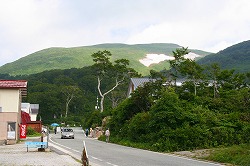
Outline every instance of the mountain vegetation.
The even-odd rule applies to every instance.
[[[200,148],[208,148],[220,146],[226,146],[245,143],[250,143],[248,139],[250,131],[250,91],[249,87],[250,83],[250,73],[242,74],[236,73],[232,70],[221,70],[217,65],[216,72],[207,73],[204,69],[198,68],[199,72],[187,72],[186,63],[192,68],[189,60],[185,60],[179,63],[175,63],[176,70],[170,71],[170,75],[177,70],[177,75],[185,75],[187,79],[180,87],[173,84],[165,84],[169,78],[164,78],[163,73],[161,79],[155,82],[150,82],[139,88],[128,98],[121,103],[117,108],[113,109],[108,126],[113,132],[113,141],[119,143],[139,146],[156,151],[171,151],[190,150]],[[186,54],[186,49],[178,50],[174,53],[182,59],[180,53]],[[199,81],[194,81],[197,77],[188,77],[192,75],[196,75],[200,74]],[[173,82],[176,75],[172,75]]]
[[[61,69],[80,68],[93,65],[92,57],[91,56],[94,52],[108,50],[112,53],[111,62],[113,62],[118,59],[126,59],[130,61],[130,67],[135,69],[138,72],[143,75],[148,75],[150,70],[155,70],[159,71],[165,68],[169,69],[169,64],[167,60],[158,64],[154,64],[147,67],[140,63],[139,60],[145,58],[146,54],[163,54],[172,55],[172,53],[176,48],[180,48],[180,46],[175,44],[157,43],[159,44],[138,44],[134,45],[120,44],[102,44],[90,46],[77,47],[69,48],[50,48],[42,50],[36,52],[19,59],[11,63],[6,64],[0,67],[0,73],[4,74],[17,75],[23,75],[39,73],[46,70]],[[199,50],[190,50],[194,53],[198,54],[202,57],[211,53]]]
[[[238,72],[249,72],[250,70],[250,40],[249,40],[237,44],[227,48],[215,54],[212,54],[205,57],[196,61],[200,64],[204,64],[202,65],[209,64],[218,63],[221,68],[224,69],[233,69]]]
[[[93,128],[100,127],[104,129],[109,128],[111,132],[110,142],[147,149],[155,151],[167,152],[199,149],[204,148],[225,147],[237,145],[249,147],[250,127],[250,70],[240,73],[230,69],[222,69],[219,64],[200,65],[193,60],[182,58],[190,51],[186,48],[178,48],[171,53],[177,58],[169,63],[172,69],[159,71],[151,70],[149,76],[157,81],[147,83],[135,90],[128,99],[126,95],[129,83],[128,78],[114,90],[105,97],[103,112],[99,110],[100,94],[98,91],[98,74],[105,69],[105,74],[102,75],[102,83],[99,87],[105,92],[112,88],[116,81],[116,77],[112,75],[114,68],[110,67],[101,66],[103,70],[97,70],[95,62],[100,54],[92,57],[94,61],[93,65],[81,68],[61,69],[57,69],[29,75],[11,76],[7,74],[0,74],[0,78],[17,79],[24,79],[28,80],[28,94],[26,101],[32,103],[39,103],[40,106],[38,118],[41,118],[44,124],[50,124],[53,122],[63,123],[71,125],[80,125],[84,128]],[[67,99],[64,90],[72,86],[78,88],[76,95],[70,102],[68,106],[67,116],[65,116]],[[181,86],[176,86],[178,85],[174,82],[180,78],[184,80]],[[134,69],[135,74],[130,77],[141,77]],[[130,67],[129,60],[121,62],[129,62],[125,67]],[[247,166],[250,164],[248,160],[244,160]]]

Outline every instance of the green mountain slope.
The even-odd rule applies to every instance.
[[[200,64],[205,64],[218,63],[221,67],[223,69],[235,69],[236,71],[243,72],[250,72],[250,39],[249,41],[245,41],[232,46],[225,49],[215,54],[212,54],[205,57],[197,61]]]
[[[91,55],[95,52],[105,50],[109,50],[112,54],[111,61],[118,59],[124,58],[130,60],[130,66],[143,75],[147,75],[151,69],[159,71],[165,68],[169,68],[169,64],[167,60],[158,64],[154,64],[147,67],[138,61],[143,58],[148,54],[163,54],[172,55],[172,52],[181,46],[174,44],[159,43],[157,44],[138,44],[134,45],[120,44],[102,44],[90,46],[77,47],[69,48],[50,48],[39,51],[19,59],[11,63],[6,64],[0,67],[0,73],[4,74],[6,73],[12,75],[21,75],[38,73],[46,70],[59,69],[79,68],[92,65],[93,63]],[[198,50],[190,50],[194,53],[205,56],[211,53],[209,53],[204,51]]]

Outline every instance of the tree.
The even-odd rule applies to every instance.
[[[220,74],[221,70],[220,71],[220,67],[219,65],[215,63],[216,64],[212,64],[210,67],[208,71],[208,75],[209,79],[210,79],[212,80],[214,95],[213,95],[215,99],[217,97],[219,93],[218,86],[218,78]]]
[[[65,117],[67,117],[69,109],[69,105],[73,98],[77,96],[80,91],[80,89],[76,86],[64,86],[62,90],[62,92],[66,97],[66,104]]]
[[[194,93],[196,97],[197,91],[197,86],[203,77],[202,71],[203,73],[203,68],[193,60],[189,59],[186,59],[184,62],[180,63],[179,68],[181,74],[187,76],[188,80],[189,79],[193,82],[194,88]]]
[[[183,47],[179,49],[176,49],[176,51],[173,51],[173,54],[174,60],[170,60],[169,63],[170,61],[171,74],[174,80],[175,84],[176,87],[176,79],[177,79],[180,68],[179,69],[181,62],[182,64],[185,60],[184,55],[188,54],[189,53],[188,48],[185,48]]]
[[[114,64],[109,60],[112,55],[109,51],[105,50],[103,51],[99,51],[91,55],[95,64],[93,65],[96,70],[97,78],[97,83],[98,81],[97,87],[99,94],[101,98],[100,105],[100,111],[103,112],[104,108],[104,102],[105,96],[111,92],[124,82],[126,77],[128,77],[130,73],[137,73],[132,69],[127,67],[129,64],[129,60],[123,59],[119,59],[114,61]],[[104,92],[101,88],[101,86],[102,82],[105,77],[108,77],[109,80],[113,78],[115,81],[115,82],[109,89]]]

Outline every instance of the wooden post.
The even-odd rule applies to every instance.
[[[89,162],[88,158],[87,151],[85,143],[85,141],[83,141],[83,145],[82,158],[82,162],[83,166],[89,166]]]

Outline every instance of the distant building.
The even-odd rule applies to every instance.
[[[131,93],[135,90],[140,86],[143,86],[145,83],[150,82],[154,82],[157,80],[155,79],[145,77],[143,78],[130,78],[130,81],[127,94],[127,97],[130,97]],[[181,86],[185,80],[178,80],[176,83],[177,86]],[[174,84],[173,80],[170,84],[174,85]],[[162,85],[166,85],[168,84],[164,84]]]
[[[148,78],[144,77],[146,78],[130,78],[129,89],[128,87],[127,97],[130,97],[130,94],[140,86],[142,86],[146,83],[149,82],[153,82],[156,80],[154,79]]]
[[[27,81],[23,80],[0,80],[0,144],[4,143],[9,144],[16,143],[16,142],[19,138],[20,131],[19,127],[21,123],[21,107],[22,97],[25,97],[27,94]]]
[[[39,104],[22,103],[21,104],[21,110],[29,114],[31,119],[31,121],[36,121],[38,113],[39,113]]]

